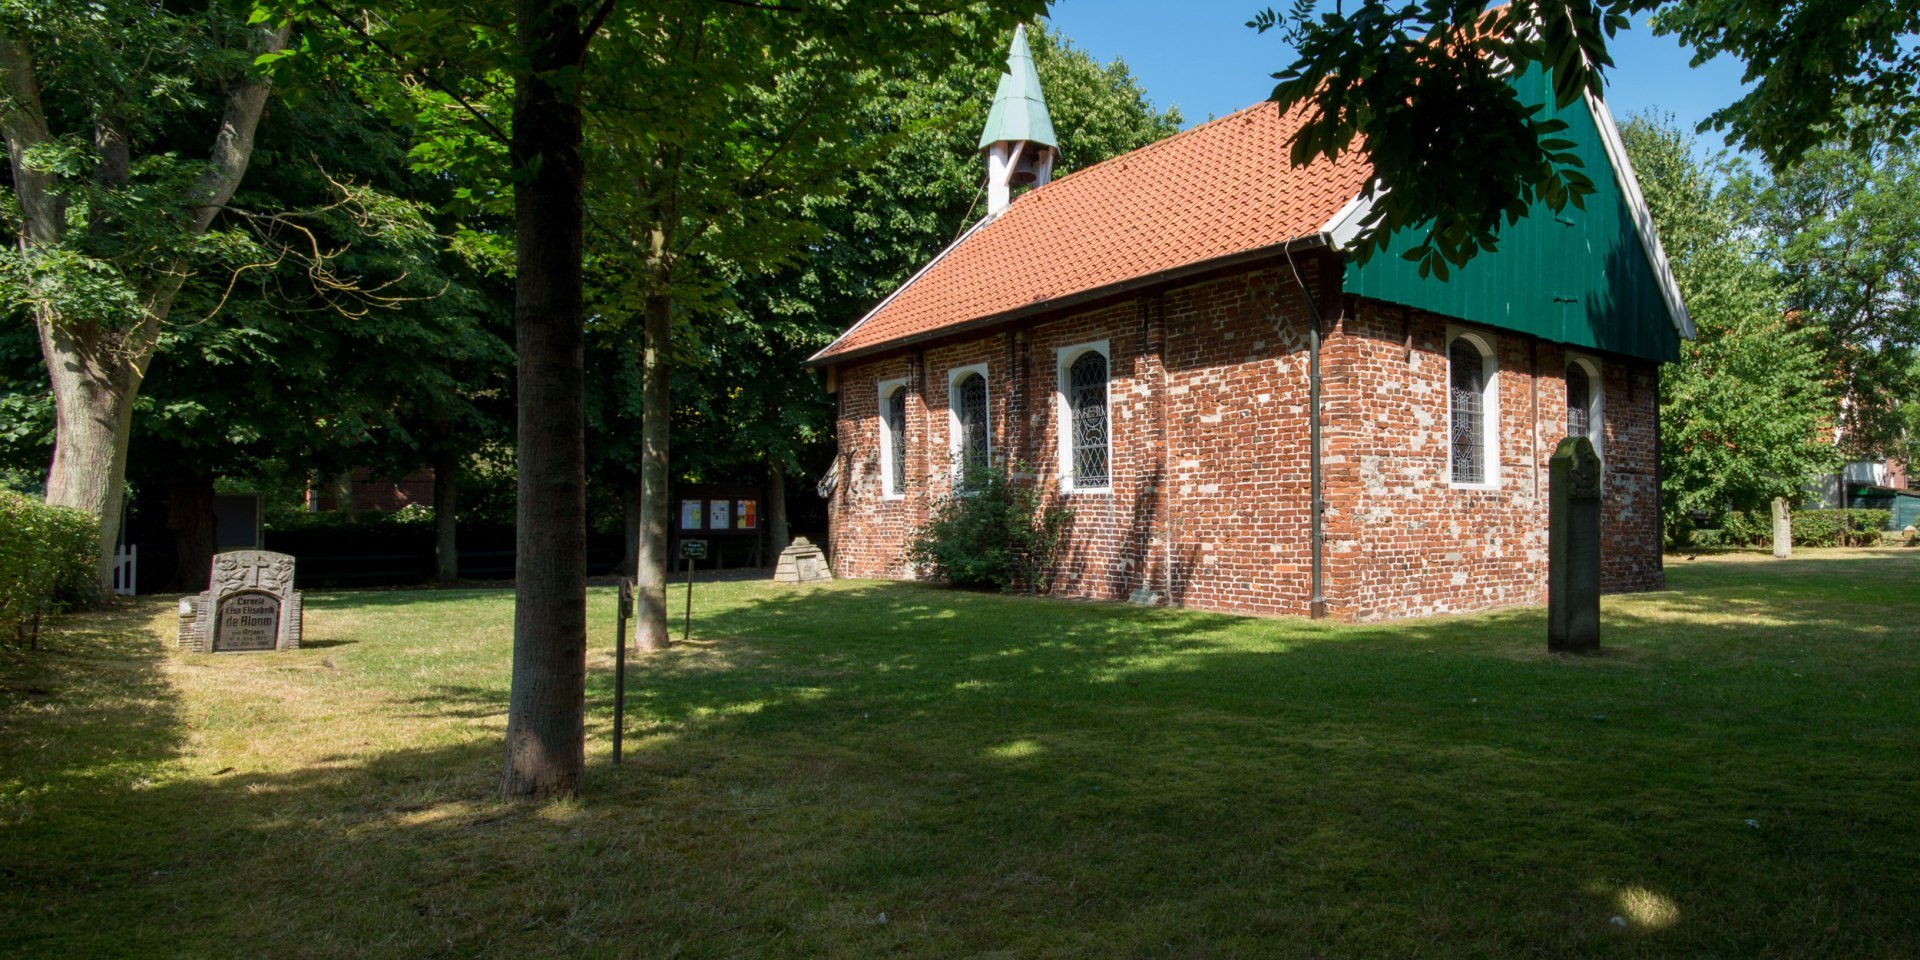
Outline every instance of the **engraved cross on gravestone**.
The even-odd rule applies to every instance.
[[[1556,652],[1590,652],[1599,649],[1599,610],[1601,559],[1601,463],[1588,437],[1570,437],[1560,442],[1551,458],[1549,474],[1549,650]]]

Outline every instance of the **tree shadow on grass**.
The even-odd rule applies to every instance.
[[[1608,603],[1609,654],[1577,659],[1546,654],[1541,610],[1353,628],[1011,600],[957,603],[921,587],[844,585],[834,591],[769,596],[704,618],[700,632],[737,639],[649,670],[654,682],[637,684],[645,711],[688,739],[746,742],[826,755],[833,777],[867,781],[873,793],[915,796],[894,807],[904,835],[953,837],[948,856],[931,858],[918,880],[963,903],[995,879],[955,866],[990,851],[1009,869],[1170,904],[1160,922],[1175,930],[1199,912],[1227,931],[1264,912],[1295,922],[1370,913],[1386,943],[1427,929],[1503,951],[1579,952],[1616,944],[1620,923],[1672,945],[1800,943],[1809,953],[1880,953],[1886,943],[1916,944],[1916,923],[1888,892],[1916,890],[1920,863],[1899,851],[1920,838],[1896,813],[1907,778],[1887,759],[1917,732],[1913,711],[1891,711],[1916,676],[1910,653],[1862,674],[1855,654],[1889,647],[1881,610],[1846,609],[1760,593],[1702,606],[1676,593]],[[1792,683],[1773,675],[1809,642],[1850,651],[1828,663],[1799,663]],[[1300,871],[1346,896],[1298,902]],[[866,853],[875,872],[908,853]],[[1844,784],[1820,771],[1822,761],[1853,771]],[[1848,904],[1838,929],[1827,914],[1833,896]],[[1753,670],[1726,655],[1742,649]]]
[[[842,584],[829,590],[720,597],[695,620],[699,642],[633,662],[629,765],[604,763],[611,676],[595,670],[589,694],[592,769],[585,803],[504,808],[490,800],[500,752],[494,736],[366,755],[331,754],[303,769],[138,783],[57,783],[32,800],[31,841],[18,847],[0,952],[447,956],[799,956],[803,955],[1394,956],[1912,955],[1920,941],[1909,903],[1920,876],[1906,745],[1919,730],[1891,687],[1897,668],[1860,678],[1821,664],[1797,664],[1812,679],[1775,676],[1809,644],[1881,645],[1872,616],[1734,590],[1712,599],[1765,617],[1765,630],[1701,615],[1697,591],[1608,601],[1609,657],[1547,656],[1540,611],[1356,627],[953,594],[908,585]],[[402,703],[414,713],[477,720],[501,710],[501,688],[448,683]],[[102,716],[103,725],[179,731],[178,709],[163,703],[153,717]],[[1741,644],[1752,665],[1727,670],[1721,654]]]
[[[158,670],[165,652],[148,631],[149,624],[171,612],[173,602],[165,597],[115,601],[101,611],[60,617],[44,626],[38,652],[0,647],[0,780],[18,793],[0,800],[6,806],[38,791],[111,788],[117,772],[177,756],[184,742],[175,695]]]

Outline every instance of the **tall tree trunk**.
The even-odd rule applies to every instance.
[[[653,233],[651,269],[655,277],[654,292],[646,298],[643,323],[642,368],[642,403],[641,524],[635,596],[636,640],[642,651],[664,650],[669,644],[666,598],[668,529],[671,513],[668,501],[669,450],[671,298],[664,290],[665,235],[657,226]]]
[[[348,471],[339,474],[327,481],[325,494],[333,499],[336,511],[351,519],[355,516],[352,476],[352,472]]]
[[[442,453],[434,464],[435,568],[435,577],[438,582],[448,583],[459,579],[459,559],[457,541],[458,500],[460,460],[453,455]]]
[[[47,503],[83,510],[99,519],[100,541],[96,553],[96,582],[102,597],[112,593],[113,552],[119,538],[124,502],[125,479],[134,403],[140,382],[139,371],[122,360],[113,345],[101,350],[97,337],[80,338],[55,318],[45,317],[37,324],[55,405],[55,447],[47,482]]]
[[[518,356],[516,595],[513,664],[501,791],[506,798],[577,795],[584,772],[585,616],[586,565],[584,416],[582,379],[584,365],[582,116],[574,83],[586,44],[578,6],[563,0],[516,0],[517,43],[526,63],[516,79],[511,151],[514,174],[516,253],[515,327]]]
[[[777,457],[768,457],[768,499],[767,508],[769,544],[771,559],[775,559],[791,542],[786,503],[786,475],[784,461]]]
[[[176,592],[196,593],[207,589],[216,543],[214,506],[215,487],[212,473],[194,463],[184,450],[174,459],[162,481],[166,510],[166,525],[174,538],[177,567],[168,589]]]
[[[637,570],[642,519],[641,506],[641,484],[636,476],[623,482],[620,488],[620,497],[623,510],[624,532],[624,556],[616,572],[622,576],[633,577]]]

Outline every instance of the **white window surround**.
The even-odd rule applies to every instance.
[[[1599,360],[1588,355],[1570,352],[1567,358],[1567,367],[1580,366],[1588,376],[1589,388],[1588,410],[1589,422],[1588,437],[1593,445],[1595,453],[1604,463],[1605,455],[1603,447],[1605,398],[1603,370]]]
[[[970,374],[980,375],[986,387],[988,418],[986,437],[988,463],[992,464],[991,411],[991,381],[988,375],[988,365],[981,363],[949,369],[947,377],[948,391],[949,459],[952,476],[957,485],[962,470],[961,461],[963,439],[961,431],[959,385]]]
[[[1470,329],[1449,326],[1446,331],[1442,354],[1446,359],[1447,435],[1446,448],[1448,452],[1446,475],[1449,488],[1467,490],[1496,490],[1500,487],[1501,461],[1499,445],[1500,423],[1498,356],[1490,336]],[[1484,365],[1484,379],[1482,399],[1482,482],[1464,483],[1454,481],[1452,429],[1453,420],[1451,351],[1455,341],[1464,340],[1480,352]]]
[[[1056,387],[1055,392],[1058,480],[1062,493],[1110,494],[1113,469],[1113,423],[1111,401],[1112,360],[1108,341],[1100,340],[1056,349]],[[1099,353],[1108,363],[1106,402],[1108,413],[1107,445],[1108,483],[1096,486],[1078,486],[1073,477],[1072,418],[1068,389],[1069,371],[1073,363],[1088,353]]]
[[[894,476],[894,456],[892,431],[887,421],[891,398],[895,391],[904,390],[908,382],[905,377],[878,381],[877,389],[876,423],[878,427],[882,498],[888,500],[904,499],[904,478]],[[901,433],[904,441],[907,432],[903,423]]]

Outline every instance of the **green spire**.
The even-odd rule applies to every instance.
[[[984,150],[992,143],[1003,141],[1026,141],[1052,148],[1058,147],[1040,83],[1025,36],[1024,24],[1016,27],[1007,62],[1008,70],[1001,75],[992,108],[977,148]]]

